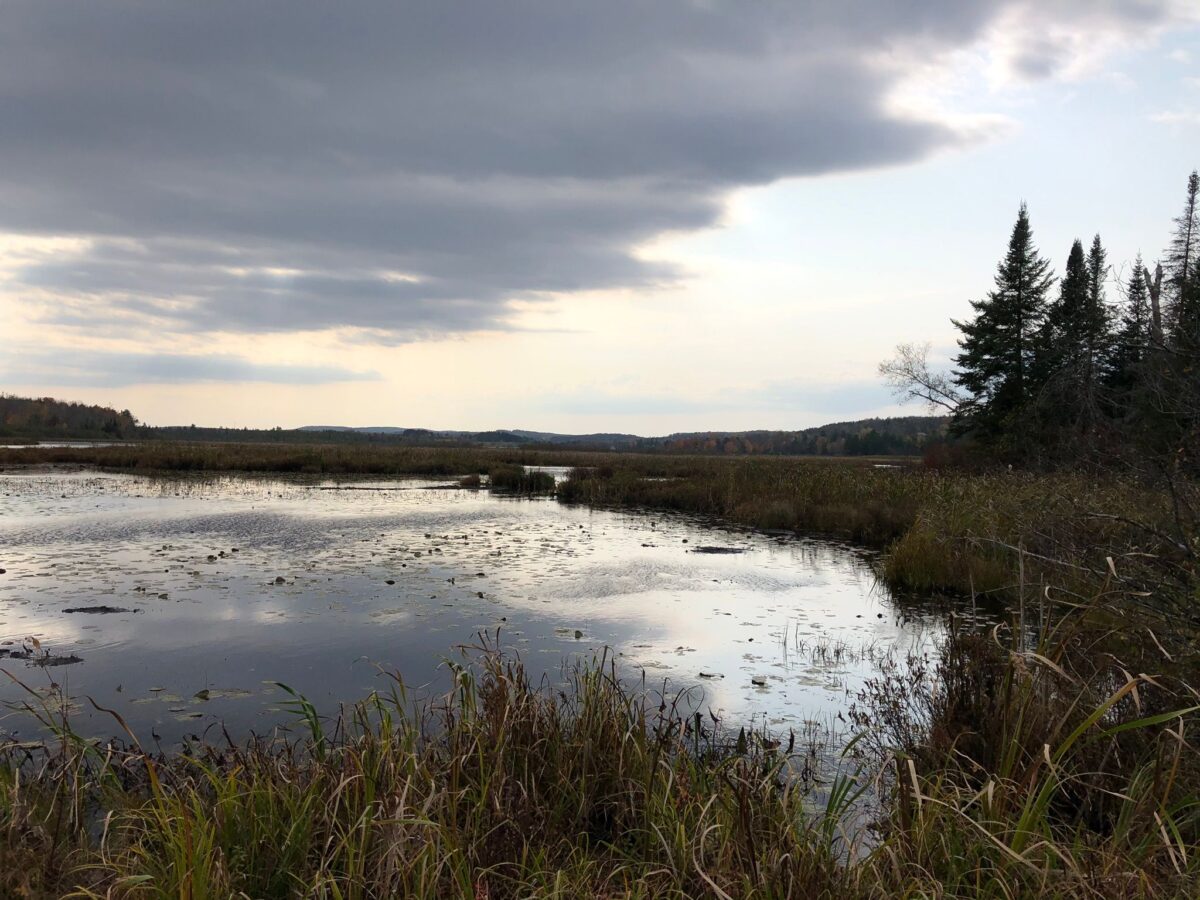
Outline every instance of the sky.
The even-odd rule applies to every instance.
[[[1138,252],[1151,262],[1164,250],[1189,172],[1200,164],[1200,4],[1192,0],[771,0],[563,0],[347,2],[210,0],[3,0],[0,4],[0,391],[127,407],[146,423],[290,428],[308,424],[663,434],[678,431],[800,428],[832,421],[923,412],[896,404],[875,372],[898,342],[930,342],[937,361],[954,353],[957,319],[987,290],[1021,202],[1028,203],[1037,244],[1060,269],[1073,239],[1101,233],[1113,264],[1110,298]]]

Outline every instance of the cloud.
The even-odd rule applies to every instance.
[[[1100,73],[1107,58],[1114,53],[1151,42],[1172,26],[1199,21],[1200,13],[1192,0],[1037,0],[1010,0],[996,17],[988,34],[987,43],[994,71],[1001,81],[1035,81],[1058,77],[1073,79]]]
[[[511,303],[563,292],[661,284],[681,277],[670,265],[640,259],[635,249],[658,235],[719,223],[727,193],[784,178],[908,163],[979,137],[931,114],[901,113],[891,101],[910,73],[901,60],[928,59],[981,40],[998,40],[1013,71],[1033,79],[1071,69],[1094,30],[1135,35],[1163,27],[1179,14],[1172,0],[1063,0],[1037,4],[1015,0],[850,0],[844,3],[735,3],[724,0],[547,0],[356,3],[135,0],[7,0],[0,38],[0,232],[80,238],[49,259],[28,260],[8,275],[9,292],[59,324],[137,320],[164,332],[366,329],[392,340],[510,326]]]
[[[376,380],[380,377],[377,373],[356,371],[334,366],[313,366],[263,363],[227,355],[131,354],[103,351],[83,351],[62,348],[24,352],[6,361],[0,361],[0,381],[13,385],[28,384],[59,386],[121,387],[140,384],[168,384],[206,382],[261,383],[304,385]]]
[[[1155,113],[1150,116],[1151,121],[1159,124],[1179,126],[1200,125],[1200,110],[1173,110],[1171,111],[1162,111]]]

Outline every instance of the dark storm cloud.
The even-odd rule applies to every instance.
[[[0,362],[0,381],[13,385],[31,384],[64,386],[122,387],[139,384],[170,384],[204,382],[264,383],[303,385],[376,380],[378,373],[355,371],[339,367],[259,363],[231,355],[131,354],[101,351],[53,350],[25,349],[6,362]]]
[[[0,14],[0,231],[90,236],[90,250],[20,272],[25,286],[74,298],[56,315],[61,322],[131,313],[179,330],[267,331],[352,326],[386,331],[396,338],[504,326],[510,300],[553,292],[659,283],[678,273],[637,258],[631,249],[662,232],[698,228],[717,222],[726,191],[775,179],[907,162],[964,139],[945,125],[889,113],[885,100],[899,75],[881,60],[908,46],[929,53],[971,41],[1011,2],[950,0],[728,3],[723,0],[518,0],[514,2],[322,2],[6,0]],[[1032,47],[1019,66],[1030,75],[1054,69],[1053,48]],[[1158,15],[1163,4],[1129,0],[1104,7]]]

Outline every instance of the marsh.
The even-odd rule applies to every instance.
[[[140,738],[170,744],[191,735],[240,737],[294,721],[276,681],[290,685],[330,716],[398,675],[416,696],[446,689],[440,666],[487,635],[553,682],[565,665],[611,648],[625,670],[674,689],[694,687],[698,702],[730,721],[781,728],[834,722],[882,655],[929,647],[943,627],[941,617],[893,594],[876,579],[876,552],[846,543],[731,529],[694,516],[608,511],[450,487],[445,481],[233,476],[168,478],[49,469],[0,474],[0,649],[2,666],[32,690],[64,698],[75,729],[94,737],[112,734],[117,725],[86,700],[118,710]],[[0,725],[8,736],[32,736],[36,725],[26,713],[8,710]],[[25,688],[5,678],[0,696],[10,707],[26,699]]]

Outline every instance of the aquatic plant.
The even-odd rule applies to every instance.
[[[489,472],[489,485],[492,490],[512,493],[529,494],[552,493],[555,489],[555,479],[551,474],[535,469],[529,469],[516,465],[501,465],[492,467]]]

